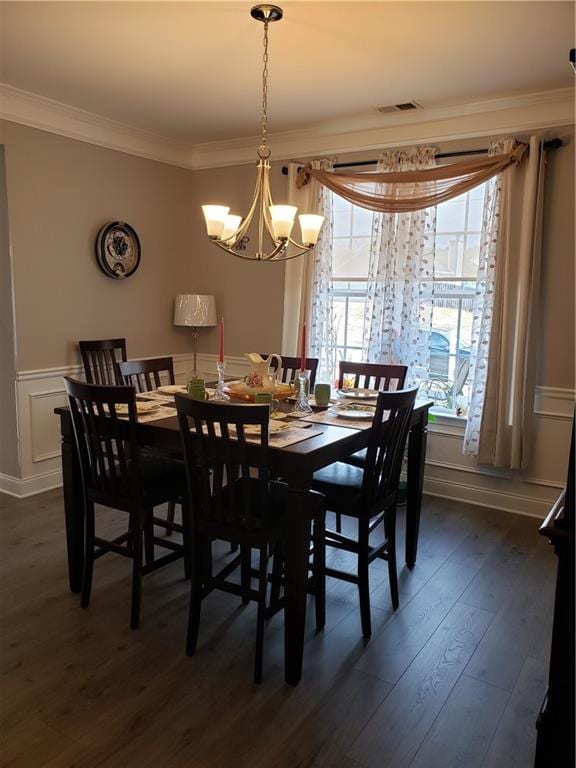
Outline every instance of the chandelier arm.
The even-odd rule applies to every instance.
[[[213,243],[223,250],[233,255],[245,260],[256,261],[281,260],[276,258],[280,252],[286,248],[286,244],[282,242],[278,243],[274,249],[268,254],[262,254],[261,258],[254,256],[248,256],[241,253],[224,244],[225,242],[214,240]]]
[[[269,177],[269,173],[267,173],[264,178],[263,185],[263,209],[266,227],[271,238],[274,243],[279,243],[275,235],[271,217],[270,208],[273,204],[270,187]]]
[[[288,239],[289,243],[294,246],[301,249],[304,249],[304,252],[311,250],[314,246],[308,246],[303,243],[301,243],[290,236]]]
[[[281,261],[287,261],[300,256],[310,251],[310,249],[308,249],[304,248],[303,250],[299,250],[299,251],[293,254],[281,256],[280,258],[272,258],[271,260],[278,262]]]
[[[254,194],[249,211],[242,221],[238,229],[228,238],[222,241],[213,241],[217,243],[221,243],[232,244],[245,235],[249,227],[254,215],[260,194],[262,183],[261,163],[259,163],[257,167],[256,182]]]

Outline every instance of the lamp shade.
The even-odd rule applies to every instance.
[[[174,325],[195,327],[214,326],[217,324],[215,300],[214,296],[210,295],[188,294],[179,294],[175,296],[174,311]]]

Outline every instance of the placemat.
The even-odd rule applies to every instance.
[[[146,414],[138,414],[138,423],[145,423],[157,420],[173,417],[176,415],[175,405],[170,406],[166,405],[167,406],[162,406]],[[124,419],[129,417],[120,417]]]
[[[372,420],[356,420],[337,417],[328,411],[324,411],[306,416],[300,416],[298,420],[302,421],[348,428],[359,430],[360,429],[369,429],[372,425]]]
[[[308,426],[301,425],[299,426],[287,426],[279,431],[269,433],[269,446],[279,448],[287,447],[315,436],[323,434],[321,430],[316,430]],[[246,436],[246,441],[255,444],[260,444],[260,435],[247,433]],[[215,424],[215,434],[220,437],[220,429],[218,424]],[[231,426],[230,433],[231,439],[235,439],[234,429]],[[203,431],[207,431],[205,425]],[[273,420],[271,420],[270,424],[273,424]],[[191,431],[195,431],[193,427]]]

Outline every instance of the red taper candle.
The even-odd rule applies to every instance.
[[[219,362],[222,363],[224,362],[224,320],[222,317],[220,325],[219,346]]]

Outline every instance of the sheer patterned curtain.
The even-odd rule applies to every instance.
[[[364,343],[363,358],[371,362],[408,364],[408,384],[422,383],[428,379],[430,333],[432,326],[432,309],[436,220],[436,207],[402,213],[374,213],[364,331]],[[436,148],[423,146],[385,152],[378,163],[378,173],[422,170],[435,166]],[[414,194],[418,193],[418,184],[414,183]]]
[[[312,253],[313,262],[310,301],[307,312],[309,348],[309,356],[319,358],[317,381],[330,382],[335,368],[335,346],[332,279],[333,269],[333,210],[332,193],[324,186],[317,184],[318,189],[314,210],[325,217],[319,239]],[[323,170],[333,170],[332,160],[321,161]]]
[[[330,381],[334,355],[333,348],[333,315],[331,282],[332,268],[332,231],[333,227],[332,204],[332,193],[313,178],[309,184],[300,189],[296,184],[298,165],[292,163],[289,167],[288,197],[289,203],[297,206],[300,212],[317,213],[325,217],[318,242],[312,252],[286,262],[285,269],[284,310],[282,353],[288,355],[300,355],[300,329],[306,320],[308,331],[308,355],[320,358],[317,381]],[[311,166],[320,170],[332,171],[333,159],[312,160]]]

